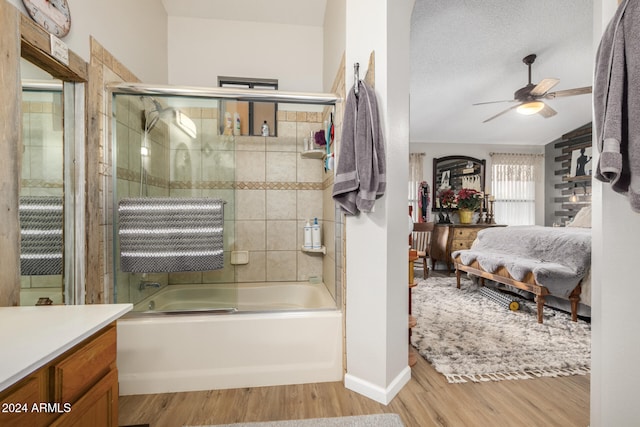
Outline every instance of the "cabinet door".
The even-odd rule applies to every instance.
[[[98,333],[80,345],[61,361],[54,364],[54,379],[55,387],[53,399],[57,402],[66,403],[73,403],[88,389],[107,373],[116,364],[117,346],[117,334],[115,326],[108,326],[102,333]]]
[[[44,377],[42,372],[38,372],[26,378],[0,394],[0,426],[6,427],[11,426],[19,427],[30,426],[39,426],[45,424],[45,416],[37,411],[38,405],[42,402],[46,402]]]
[[[51,426],[60,427],[117,427],[118,423],[118,382],[117,369],[113,369],[75,403],[71,407],[69,412],[63,415],[54,422]]]

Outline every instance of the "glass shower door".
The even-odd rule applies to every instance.
[[[237,297],[233,267],[230,263],[230,249],[234,231],[234,205],[235,147],[232,140],[218,133],[218,101],[214,99],[196,99],[185,97],[115,94],[113,98],[114,118],[114,213],[113,246],[114,292],[116,302],[133,302],[135,311],[161,311],[165,312],[236,309]],[[124,215],[126,209],[135,209],[146,214]],[[168,238],[166,247],[158,242]]]

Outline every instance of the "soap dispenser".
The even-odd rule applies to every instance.
[[[308,219],[306,223],[304,226],[304,240],[303,245],[304,249],[312,249],[313,246],[312,241],[312,227]]]
[[[317,217],[314,219],[314,223],[312,227],[312,248],[315,249],[321,249],[321,239],[320,226],[318,223]]]

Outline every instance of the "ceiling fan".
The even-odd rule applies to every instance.
[[[558,113],[542,101],[542,99],[553,99],[559,97],[571,96],[592,93],[592,86],[564,90],[553,92],[548,92],[561,80],[554,78],[546,78],[535,85],[531,83],[531,67],[537,56],[533,53],[523,58],[523,62],[528,66],[528,84],[514,92],[514,100],[493,101],[477,103],[472,105],[480,105],[507,102],[516,102],[517,104],[483,121],[485,123],[498,117],[514,109],[518,112],[525,115],[529,115],[538,113],[545,118],[552,117]]]

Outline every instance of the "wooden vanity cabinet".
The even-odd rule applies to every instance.
[[[116,427],[118,423],[118,379],[116,363],[116,326],[114,322],[83,341],[43,367],[6,390],[0,393],[0,401],[7,412],[0,412],[0,426],[59,426]],[[16,413],[16,405],[20,405],[27,411]]]

